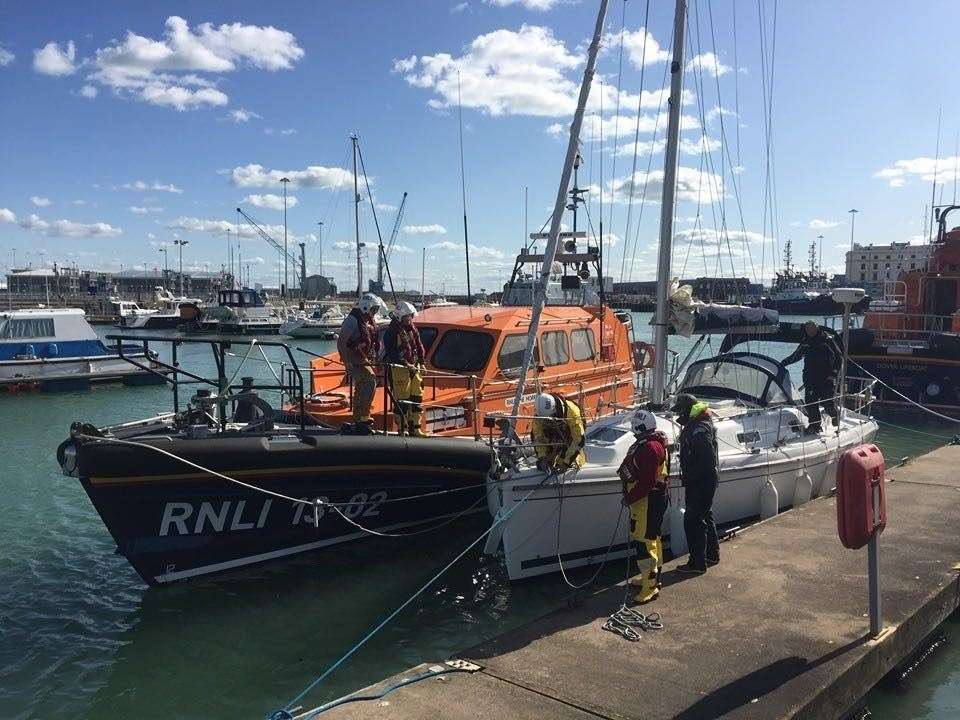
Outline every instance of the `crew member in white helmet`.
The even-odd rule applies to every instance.
[[[664,433],[658,431],[656,417],[649,410],[637,410],[632,420],[632,427],[636,440],[629,450],[618,471],[623,485],[623,505],[630,509],[630,540],[638,547],[637,560],[639,574],[631,577],[629,582],[637,591],[635,601],[639,603],[651,602],[659,595],[661,584],[660,576],[663,559],[661,528],[667,505],[667,451],[668,441]]]
[[[352,402],[353,418],[358,430],[372,433],[373,421],[370,413],[376,387],[376,378],[375,369],[380,350],[380,344],[375,319],[383,304],[382,300],[376,295],[367,293],[363,295],[342,323],[337,340],[337,348],[349,378],[353,385]]]
[[[418,329],[413,321],[417,313],[415,307],[407,301],[400,301],[391,313],[391,322],[384,335],[385,360],[390,366],[390,379],[395,407],[398,434],[403,434],[406,430],[411,436],[424,437],[421,427],[423,384],[422,374],[425,358],[425,351]]]
[[[535,396],[535,418],[532,423],[531,432],[531,440],[534,445],[538,460],[537,465],[540,470],[562,473],[572,468],[580,468],[585,462],[584,450],[585,423],[581,409],[574,401],[565,398],[560,394],[542,393]]]

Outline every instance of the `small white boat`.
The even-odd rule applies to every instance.
[[[140,308],[137,302],[124,300],[118,297],[110,297],[108,301],[117,319],[116,325],[119,327],[131,327],[130,323],[157,313],[157,309]]]
[[[164,329],[175,328],[184,323],[194,322],[199,319],[201,300],[193,298],[177,297],[161,286],[157,286],[154,292],[158,309],[154,311],[141,311],[122,316],[118,326],[128,329]]]
[[[334,339],[346,317],[339,305],[335,305],[324,308],[317,308],[312,314],[293,318],[281,325],[279,330],[280,334],[296,338],[311,338]]]
[[[434,295],[429,295],[425,296],[422,303],[424,309],[435,307],[445,307],[454,306],[458,303],[448,300],[444,295],[436,294]]]
[[[94,383],[120,381],[130,385],[161,381],[158,376],[121,358],[115,348],[109,348],[100,340],[80,309],[32,309],[0,312],[0,387],[12,391],[26,389],[82,387]],[[158,367],[139,345],[123,345],[123,355],[155,371]]]
[[[834,485],[839,456],[847,449],[873,439],[879,428],[875,420],[859,412],[844,409],[838,429],[825,417],[821,433],[809,436],[801,399],[784,368],[766,356],[749,352],[734,352],[692,363],[678,390],[707,401],[715,418],[721,472],[712,510],[718,525],[769,517],[829,492]],[[568,569],[634,555],[636,551],[629,538],[629,512],[621,505],[622,487],[617,471],[634,441],[630,411],[601,419],[588,425],[585,466],[544,482],[544,473],[532,467],[488,477],[488,507],[494,518],[508,517],[501,532],[489,535],[486,552],[493,555],[502,547],[510,580],[530,577]],[[683,524],[684,493],[678,473],[679,461],[674,452],[670,466],[670,502],[662,532],[675,556],[686,552]],[[657,411],[658,427],[674,445],[680,429],[671,414]]]

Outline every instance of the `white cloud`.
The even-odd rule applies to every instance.
[[[463,106],[480,110],[494,116],[509,115],[557,116],[571,114],[575,108],[576,83],[565,75],[580,66],[582,58],[569,52],[562,41],[556,40],[550,28],[524,25],[517,31],[501,29],[476,37],[459,58],[446,53],[420,57],[414,56],[394,63],[394,71],[400,73],[411,86],[432,90],[436,96],[427,103],[436,110],[456,105],[459,73]]]
[[[5,223],[16,223],[16,216],[14,212],[6,208],[0,208],[0,222]]]
[[[484,0],[485,3],[491,5],[499,7],[507,7],[513,5],[520,5],[529,10],[544,12],[551,9],[561,1],[559,0]]]
[[[158,213],[163,211],[165,209],[163,207],[153,206],[131,206],[127,209],[132,213],[137,214],[141,214]]]
[[[51,221],[46,221],[32,213],[26,220],[22,220],[19,224],[23,228],[31,231],[53,236],[70,237],[113,237],[121,235],[123,231],[104,222],[88,223],[80,223],[64,219]]]
[[[680,201],[700,202],[702,204],[711,204],[718,201],[723,193],[723,180],[716,174],[688,167],[680,166],[677,171],[677,181],[676,198]],[[633,195],[634,202],[638,202],[644,194],[644,185],[646,181],[646,202],[659,202],[662,196],[664,174],[662,170],[657,170],[648,174],[638,171],[633,175],[634,186]],[[605,196],[617,203],[629,203],[632,179],[628,176],[608,181]]]
[[[38,207],[45,207],[50,206],[51,202],[49,198],[37,196],[31,196],[30,200],[32,204]]]
[[[51,41],[42,48],[34,51],[33,67],[36,72],[53,76],[64,76],[73,74],[77,69],[75,62],[76,49],[73,41],[69,41],[65,48],[61,49],[58,43]]]
[[[243,203],[248,203],[261,208],[266,208],[276,210],[282,210],[284,206],[284,199],[282,195],[270,194],[252,194],[244,198]],[[292,208],[298,204],[298,199],[294,196],[288,195],[287,200],[287,207]]]
[[[744,257],[748,255],[747,246],[771,241],[771,239],[758,232],[736,230],[718,231],[714,228],[694,227],[677,232],[674,236],[674,252],[686,256],[689,243],[693,243],[694,251],[691,255],[691,263],[695,262],[694,257],[701,253],[715,257],[719,251],[725,256]]]
[[[487,258],[494,260],[504,260],[506,256],[504,252],[496,248],[488,246],[481,246],[470,244],[470,248],[471,264],[476,259]]]
[[[712,126],[715,121],[722,116],[727,116],[738,117],[735,111],[715,105],[706,113],[705,118],[706,124]]]
[[[461,12],[465,10],[469,7],[469,2],[462,2],[452,6],[450,9],[451,14],[457,13]]]
[[[98,90],[95,86],[87,84],[82,87],[80,91],[80,95],[86,98],[91,99],[95,98],[98,94]]]
[[[400,232],[406,235],[442,235],[447,233],[446,228],[438,224],[430,224],[428,225],[405,225],[400,228]]]
[[[252,111],[249,111],[243,108],[231,110],[228,115],[227,119],[231,120],[236,123],[245,123],[252,119],[261,119],[260,115]]]
[[[233,184],[238,187],[279,187],[281,178],[285,177],[289,179],[293,187],[332,189],[344,188],[352,185],[352,174],[343,168],[331,168],[320,166],[309,166],[303,170],[269,170],[258,164],[249,164],[245,166],[235,167],[231,172],[231,179]]]
[[[442,241],[426,246],[430,249],[437,250],[452,251],[461,249],[459,245],[450,241]]]
[[[623,46],[624,51],[630,63],[637,69],[643,67],[644,53],[644,43],[646,39],[645,65],[648,66],[668,61],[670,57],[669,52],[660,45],[649,31],[642,27],[634,31],[624,30],[622,34]],[[602,50],[607,53],[615,52],[619,53],[621,33],[608,33],[604,38]]]
[[[98,49],[92,62],[94,69],[87,79],[112,89],[117,94],[130,96],[155,105],[169,106],[181,111],[204,106],[223,106],[229,101],[226,94],[214,87],[214,82],[196,73],[206,73],[216,75],[235,71],[242,65],[273,71],[290,68],[305,55],[293,34],[270,26],[201,23],[192,29],[183,17],[167,17],[163,39],[157,40],[128,31],[124,40]]]
[[[843,222],[830,220],[813,219],[809,223],[809,228],[818,230],[823,229],[829,229],[837,227],[843,224]]]
[[[911,180],[919,179],[926,183],[932,183],[935,178],[938,183],[952,182],[954,175],[960,173],[960,157],[955,156],[940,158],[921,157],[905,160],[898,160],[893,164],[874,173],[873,177],[887,180],[890,187],[903,187]]]
[[[181,216],[165,224],[168,229],[189,232],[204,233],[223,238],[229,228],[233,236],[245,239],[259,239],[257,232],[248,224],[241,224],[238,231],[237,223],[227,220],[214,220],[185,216]],[[282,241],[283,235],[283,224],[258,223],[267,234]],[[316,239],[312,233],[301,236],[288,230],[288,238],[290,242],[311,242]]]
[[[264,134],[271,136],[277,134],[283,136],[288,136],[296,134],[297,130],[292,128],[282,129],[278,130],[273,128],[264,128]]]
[[[713,52],[706,52],[695,56],[687,62],[686,71],[699,70],[713,77],[721,76],[731,71],[731,68],[721,63],[718,57]]]
[[[182,194],[184,190],[172,184],[165,184],[155,180],[152,183],[140,180],[126,183],[121,186],[124,189],[139,191],[155,191],[166,192],[174,194]]]
[[[15,57],[14,53],[6,49],[0,44],[0,66],[6,66],[10,64],[14,61]]]

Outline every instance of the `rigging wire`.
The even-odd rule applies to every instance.
[[[619,127],[622,85],[622,64],[625,35],[625,21],[627,0],[624,0],[621,18],[621,25],[619,34],[620,42],[618,60],[618,67],[615,116],[612,144],[613,150],[611,170],[611,192],[609,206],[609,214],[608,233],[612,232],[613,227],[614,199],[616,174],[617,143],[619,139]],[[602,234],[602,215],[600,219]],[[601,176],[601,187],[604,179]]]

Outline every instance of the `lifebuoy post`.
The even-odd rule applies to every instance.
[[[838,532],[842,544],[849,549],[858,549],[866,545],[868,550],[868,589],[871,635],[876,638],[881,633],[881,606],[879,578],[878,538],[886,526],[885,479],[885,462],[881,451],[874,444],[862,444],[844,452],[840,459],[837,475],[837,510]]]

